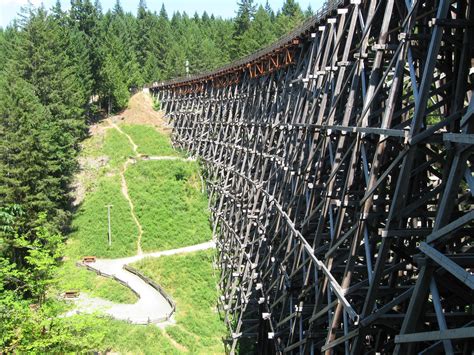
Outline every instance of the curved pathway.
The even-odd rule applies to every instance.
[[[128,165],[133,164],[138,160],[170,160],[193,161],[193,158],[185,158],[170,156],[149,156],[138,153],[138,146],[131,137],[110,119],[106,121],[120,133],[126,136],[132,146],[134,155],[125,162],[120,170],[121,184],[121,191],[129,205],[131,214],[139,232],[137,239],[137,255],[118,259],[99,259],[91,263],[78,263],[78,265],[86,267],[100,275],[116,279],[125,284],[138,295],[139,299],[135,304],[119,304],[99,298],[93,298],[86,295],[81,295],[75,300],[76,309],[67,313],[66,316],[81,313],[103,312],[118,320],[124,320],[136,324],[160,323],[165,326],[172,313],[172,307],[162,294],[138,276],[126,270],[124,266],[138,261],[148,257],[158,257],[209,249],[215,247],[215,243],[211,241],[196,245],[175,249],[144,254],[141,247],[141,241],[143,229],[135,213],[133,201],[131,200],[125,175]]]
[[[116,319],[128,321],[135,324],[142,324],[163,322],[169,317],[172,310],[171,306],[161,293],[152,287],[138,276],[124,269],[124,266],[138,261],[148,257],[158,257],[192,252],[214,248],[216,244],[212,241],[201,244],[170,250],[149,253],[117,259],[97,259],[94,263],[80,264],[101,275],[108,277],[114,277],[124,283],[139,296],[139,300],[134,304],[118,304],[98,298],[93,298],[82,295],[76,300],[76,309],[68,313],[67,315],[82,313],[104,312]]]

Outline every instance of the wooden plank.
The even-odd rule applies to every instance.
[[[464,328],[448,329],[444,330],[425,332],[397,335],[395,337],[395,343],[399,344],[402,343],[425,342],[444,340],[452,340],[459,339],[474,338],[474,327],[466,327]]]

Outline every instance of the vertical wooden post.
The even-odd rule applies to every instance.
[[[107,209],[108,221],[108,245],[111,246],[112,244],[111,224],[111,215],[110,211],[112,206],[113,208],[113,205],[109,204],[110,205],[106,205]]]

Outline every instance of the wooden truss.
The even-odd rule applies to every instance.
[[[474,59],[474,3],[469,0],[354,0],[334,2],[282,43],[216,72],[157,85],[150,89],[159,98],[173,126],[174,143],[202,160],[209,193],[220,267],[221,311],[229,330],[228,351],[254,351],[260,353],[431,354],[439,352],[471,354],[474,342],[474,209]]]

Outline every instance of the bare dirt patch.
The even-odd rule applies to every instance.
[[[78,174],[76,174],[72,187],[74,192],[73,196],[74,196],[73,206],[77,206],[83,201],[88,190],[91,186],[92,182],[96,180],[98,173],[100,168],[107,165],[109,160],[108,156],[100,156],[95,158],[91,157],[80,157],[78,160],[80,168]]]
[[[159,131],[163,133],[170,134],[171,130],[165,121],[162,112],[158,112],[153,109],[153,102],[152,97],[148,94],[141,92],[131,97],[128,108],[119,114],[111,118],[112,121],[116,123],[136,124],[143,125],[150,125],[155,127]]]
[[[89,127],[89,135],[92,136],[104,136],[106,131],[107,130],[113,128],[103,122],[99,122],[99,123],[94,124]]]

